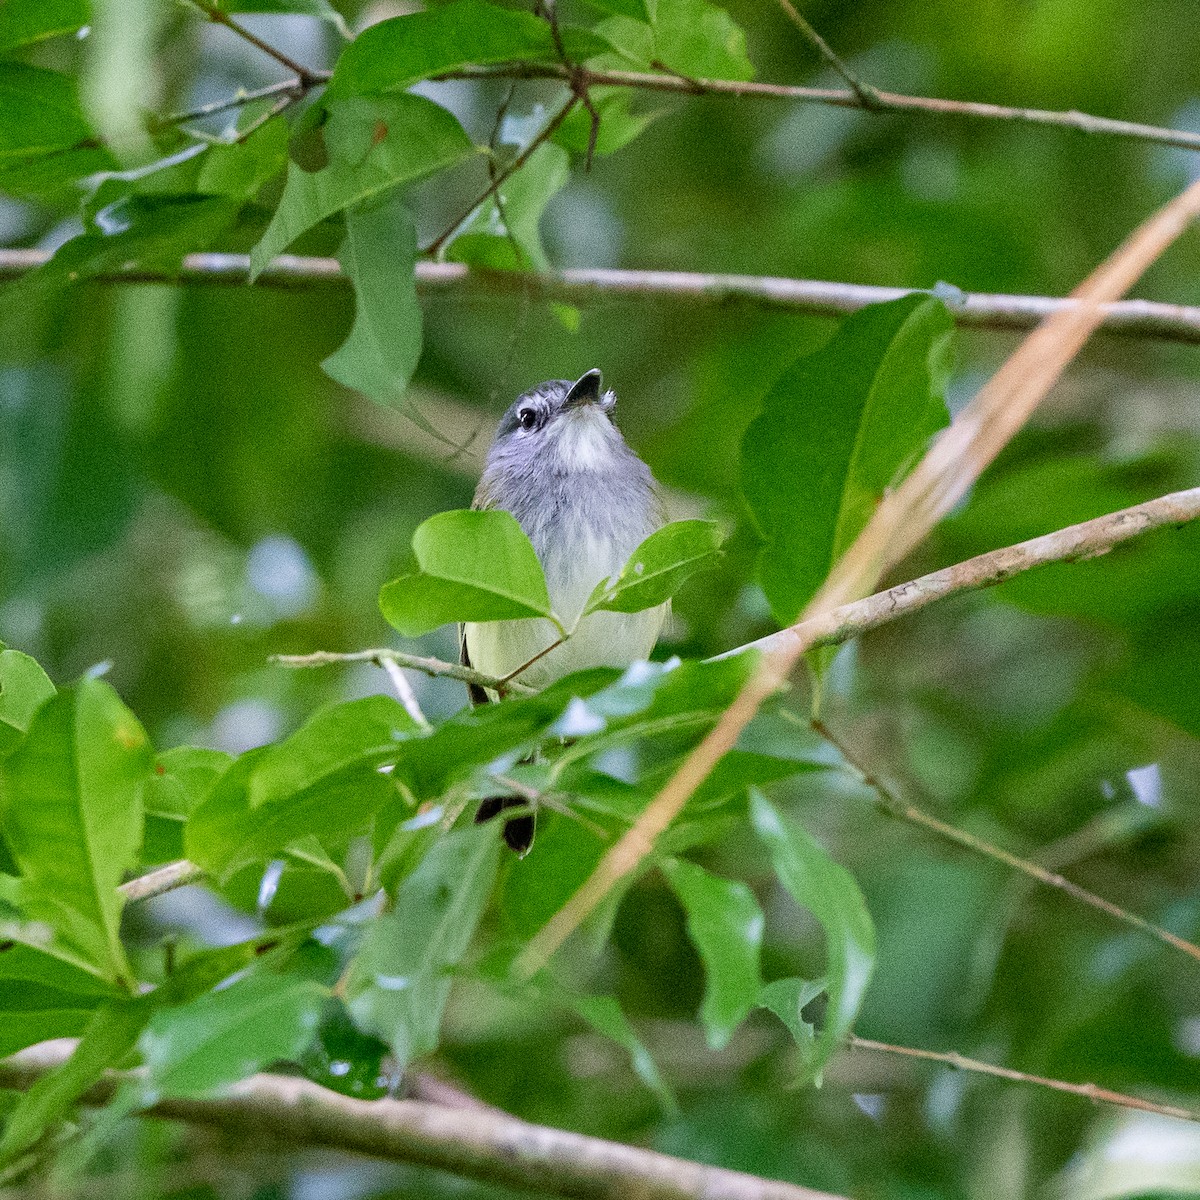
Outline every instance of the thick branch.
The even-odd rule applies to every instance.
[[[1103,555],[1115,547],[1146,532],[1163,527],[1183,525],[1200,517],[1200,487],[1177,492],[1004,548],[992,551],[842,606],[814,618],[756,640],[721,657],[752,649],[771,652],[802,642],[806,647],[837,645],[951,595],[992,587],[1035,567],[1058,562],[1074,562]]]
[[[121,885],[118,890],[127,901],[137,901],[163,894],[176,888],[197,882],[204,877],[203,869],[186,860],[179,860],[155,869],[134,878]]]
[[[843,316],[870,304],[897,299],[915,289],[797,279],[670,271],[644,271],[598,268],[573,269],[551,274],[491,271],[454,263],[419,262],[416,266],[417,287],[428,293],[464,288],[580,303],[609,298],[648,299],[659,297],[709,304],[736,302],[825,316]],[[1016,331],[1031,329],[1041,320],[1074,304],[1072,300],[1054,297],[956,292],[948,288],[942,296],[959,326]],[[1106,305],[1100,329],[1108,333],[1200,344],[1200,307],[1139,300],[1127,300]],[[243,286],[249,281],[249,255],[204,251],[186,256],[176,272],[136,269],[94,276],[94,281]],[[349,285],[337,259],[280,255],[257,277],[256,286],[292,290]],[[50,261],[50,252],[33,249],[0,249],[0,280],[15,279]]]
[[[416,1101],[384,1099],[369,1102],[347,1097],[297,1078],[259,1074],[236,1085],[226,1097],[202,1100],[168,1099],[147,1110],[148,1115],[236,1130],[241,1137],[264,1133],[290,1142],[318,1145],[383,1159],[433,1167],[478,1180],[560,1196],[609,1200],[613,1197],[635,1196],[642,1200],[839,1200],[827,1194],[789,1183],[770,1181],[580,1134],[534,1125],[494,1110],[456,1108]],[[0,1063],[0,1085],[24,1089],[67,1059],[75,1043],[61,1040],[42,1044]],[[84,1097],[87,1103],[102,1104],[112,1097],[122,1077],[112,1074]]]

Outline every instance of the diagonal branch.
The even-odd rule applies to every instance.
[[[881,106],[876,89],[863,81],[857,76],[799,11],[790,0],[777,0],[785,14],[819,53],[848,84],[860,102],[861,107],[871,111],[878,111]]]
[[[834,317],[847,315],[871,304],[897,299],[917,289],[762,276],[595,268],[568,269],[555,273],[491,271],[456,263],[417,262],[415,271],[418,288],[426,293],[460,289],[477,289],[579,304],[611,297],[631,299],[667,298],[679,301],[715,305],[739,302],[774,309]],[[1072,306],[1070,298],[961,292],[951,288],[933,292],[944,300],[959,327],[1011,331],[1030,330],[1047,317]],[[1200,307],[1127,299],[1103,305],[1102,333],[1200,344]],[[178,270],[170,272],[135,267],[90,277],[90,283],[173,283],[214,286],[243,286],[249,281],[249,255],[220,252],[201,252],[185,256]],[[337,259],[280,254],[256,279],[256,286],[292,290],[348,286],[348,280]],[[0,280],[16,279],[50,261],[52,252],[33,248],[0,248]]]
[[[884,498],[863,530],[839,560],[800,621],[823,618],[829,611],[870,591],[882,573],[918,543],[961,496],[1022,425],[1102,320],[1101,305],[1121,296],[1200,213],[1200,184],[1198,180],[1147,220],[1073,292],[1077,304],[1049,318],[1024,341],[936,441],[897,490]],[[761,706],[783,683],[811,642],[803,636],[794,636],[791,645],[765,653],[753,675],[715,725],[618,842],[607,851],[592,874],[524,948],[514,964],[521,975],[532,976],[623,878],[636,869],[694,792],[731,748]]]
[[[585,1198],[637,1197],[641,1200],[841,1200],[834,1196],[791,1183],[772,1181],[598,1138],[529,1123],[488,1107],[467,1109],[411,1100],[380,1099],[368,1102],[337,1093],[300,1078],[258,1074],[233,1086],[224,1097],[209,1099],[166,1099],[146,1110],[146,1115],[277,1137],[288,1142],[323,1146],[377,1158],[432,1167],[480,1181],[560,1196]],[[76,1043],[62,1039],[42,1044],[0,1062],[0,1085],[24,1089],[67,1060]],[[129,1075],[111,1073],[85,1096],[86,1104],[104,1104]]]
[[[293,73],[306,89],[325,81],[323,73],[316,72],[304,66],[276,47],[260,38],[234,19],[220,7],[218,0],[191,0],[212,22],[224,25],[232,32],[268,56]]]

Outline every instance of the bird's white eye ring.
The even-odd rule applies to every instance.
[[[518,414],[518,420],[521,428],[527,431],[532,430],[538,423],[538,418],[536,410],[532,408],[522,408]]]

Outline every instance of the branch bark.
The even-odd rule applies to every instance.
[[[458,1108],[418,1101],[383,1099],[369,1102],[341,1095],[300,1078],[258,1074],[234,1086],[226,1096],[210,1099],[167,1099],[146,1110],[147,1115],[231,1129],[246,1137],[259,1132],[287,1141],[321,1146],[388,1160],[436,1168],[489,1183],[533,1190],[550,1195],[600,1200],[635,1196],[642,1200],[842,1200],[834,1196],[794,1184],[763,1179],[585,1135],[531,1124],[495,1110]],[[68,1058],[76,1043],[67,1039],[38,1045],[0,1062],[0,1085],[24,1089]],[[86,1104],[102,1104],[111,1099],[124,1076],[112,1072],[83,1099]]]
[[[431,293],[461,288],[576,303],[613,298],[632,299],[666,298],[715,305],[740,302],[760,307],[835,317],[909,294],[913,289],[778,277],[594,268],[570,269],[555,273],[501,272],[469,267],[459,263],[420,262],[415,266],[418,289]],[[1030,330],[1044,319],[1073,306],[1071,298],[961,292],[947,288],[940,295],[960,327],[1010,331]],[[1103,305],[1100,331],[1118,335],[1200,344],[1200,307],[1141,300],[1125,300]],[[187,254],[176,272],[136,269],[94,275],[93,282],[243,286],[249,282],[249,255],[218,252]],[[255,286],[287,290],[350,286],[337,259],[281,254],[258,276]],[[50,252],[36,249],[0,248],[0,281],[18,278],[50,261]]]

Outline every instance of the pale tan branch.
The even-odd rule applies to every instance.
[[[744,303],[757,307],[836,317],[910,294],[913,289],[777,277],[593,268],[570,269],[555,273],[500,272],[468,267],[459,263],[418,262],[415,271],[418,288],[427,294],[458,290],[526,296],[578,304],[615,299],[666,299],[704,304]],[[1029,330],[1043,319],[1074,304],[1069,298],[961,292],[946,288],[940,294],[959,327],[1007,331]],[[1100,329],[1105,333],[1200,344],[1200,307],[1141,300],[1125,300],[1104,305]],[[249,283],[249,255],[218,252],[187,254],[176,272],[136,269],[98,274],[94,282],[241,286]],[[337,259],[281,255],[258,276],[255,286],[287,290],[350,286]],[[0,248],[0,281],[18,278],[49,261],[51,252],[36,249]]]
[[[127,901],[137,901],[163,894],[176,888],[197,882],[203,878],[204,872],[200,867],[186,860],[178,860],[155,869],[121,884],[118,890]]]
[[[884,1053],[940,1063],[962,1070],[985,1074],[1014,1082],[1034,1085],[1082,1097],[1097,1103],[1104,1103],[1192,1122],[1200,1121],[1200,1112],[1175,1106],[1161,1104],[1101,1087],[1093,1083],[1078,1084],[1028,1073],[969,1058],[955,1052],[938,1052],[880,1042],[851,1035],[846,1044],[852,1049]]]
[[[237,1084],[221,1099],[167,1099],[147,1110],[148,1115],[235,1130],[239,1136],[268,1135],[290,1142],[322,1146],[383,1159],[431,1167],[489,1183],[537,1191],[547,1195],[603,1199],[632,1195],[642,1200],[839,1200],[827,1194],[794,1184],[767,1180],[589,1136],[528,1123],[494,1109],[453,1107],[411,1100],[358,1101],[298,1078],[259,1074]],[[62,1039],[33,1047],[0,1063],[0,1086],[25,1088],[67,1059],[75,1043]],[[111,1073],[84,1098],[86,1103],[103,1104],[113,1096],[123,1076]]]
[[[1078,304],[1051,316],[1024,341],[936,441],[897,490],[884,498],[868,523],[837,563],[798,623],[819,618],[869,592],[883,573],[922,539],[1015,434],[1101,321],[1103,305],[1119,298],[1189,224],[1200,209],[1200,184],[1198,180],[1146,221],[1072,293]],[[767,698],[780,687],[812,641],[800,635],[766,654],[735,700],[621,839],[608,850],[592,874],[524,948],[515,965],[525,976],[535,973],[617,884],[650,853],[657,837],[671,824],[695,789],[705,780]]]
[[[1200,517],[1200,487],[1167,495],[1001,549],[991,551],[839,607],[717,656],[723,658],[749,650],[771,652],[799,642],[810,648],[826,645],[837,645],[950,596],[994,586],[1028,570],[1058,562],[1074,562],[1103,555],[1123,543],[1155,529],[1183,525]]]

